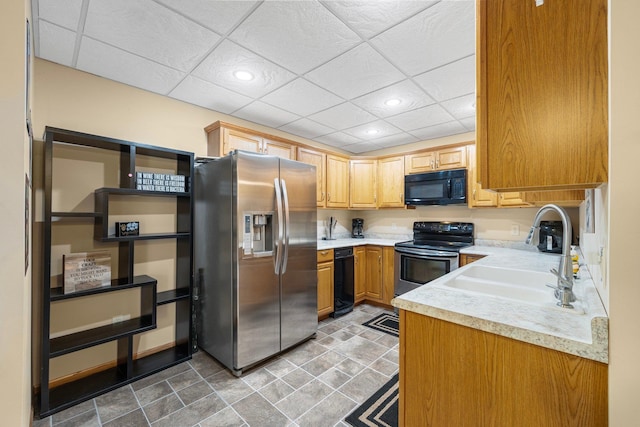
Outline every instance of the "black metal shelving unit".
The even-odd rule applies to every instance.
[[[194,153],[169,149],[56,128],[46,127],[45,132],[45,175],[43,250],[43,279],[41,317],[41,348],[40,389],[37,397],[40,417],[45,417],[191,358],[193,350],[192,330],[193,254],[192,244],[193,200],[190,182],[193,175]],[[93,222],[94,234],[86,237],[99,243],[117,246],[118,269],[113,271],[111,285],[67,294],[59,287],[52,288],[52,261],[61,262],[52,258],[52,229],[58,222]],[[55,146],[59,144],[73,145],[119,152],[119,187],[94,189],[95,212],[70,212],[52,211]],[[62,304],[66,301],[128,290],[139,289],[140,301],[140,316],[115,323],[51,338],[51,303]],[[136,236],[118,237],[108,234],[109,216],[109,198],[112,194],[119,197],[172,198],[176,201],[176,229],[165,233],[143,234]],[[117,341],[116,365],[55,387],[50,387],[50,364],[52,359],[111,341]],[[134,275],[134,256],[137,240],[176,239],[175,265],[175,289],[158,292],[157,280],[147,275]],[[137,190],[135,186],[137,156],[175,160],[175,173],[186,177],[186,192],[161,192]],[[134,359],[133,338],[136,334],[155,329],[157,306],[175,303],[175,340],[172,347]]]

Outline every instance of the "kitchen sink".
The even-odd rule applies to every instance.
[[[556,302],[552,290],[544,285],[549,284],[555,286],[556,280],[555,276],[549,273],[480,265],[468,267],[450,279],[441,283],[443,287],[479,293],[523,302],[531,304],[546,305]]]

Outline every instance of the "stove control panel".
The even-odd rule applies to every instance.
[[[413,229],[414,233],[436,233],[458,235],[473,235],[474,225],[471,223],[449,222],[440,222],[418,221],[414,223]]]

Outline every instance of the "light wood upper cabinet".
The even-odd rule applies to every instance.
[[[317,180],[317,193],[316,197],[317,203],[317,207],[326,207],[326,154],[321,152],[300,147],[297,148],[297,160],[309,164],[316,166]]]
[[[349,174],[350,184],[349,198],[350,200],[349,207],[354,208],[373,208],[377,207],[377,160],[350,160],[350,176]]]
[[[498,207],[498,196],[496,192],[484,190],[478,181],[476,163],[476,150],[475,145],[470,145],[468,148],[468,159],[469,163],[468,168],[468,205],[470,208],[477,207]]]
[[[217,157],[224,156],[234,150],[239,150],[272,155],[283,158],[296,160],[296,156],[295,145],[267,137],[267,135],[256,132],[225,123],[217,122],[205,129],[208,135],[208,156]]]
[[[498,200],[498,207],[529,207],[532,205],[523,200],[521,192],[503,192],[499,193]]]
[[[607,181],[608,147],[607,0],[579,1],[546,1],[537,8],[535,1],[479,0],[477,4],[477,138],[480,181],[485,188],[508,191],[590,188]]]
[[[326,181],[327,195],[326,208],[349,208],[349,159],[333,155],[326,155]]]
[[[411,154],[405,156],[405,173],[409,174],[426,172],[449,169],[462,168],[467,166],[467,146],[458,146]]]
[[[286,159],[296,160],[296,147],[290,144],[283,142],[264,138],[263,143],[263,153],[266,154],[275,156]]]
[[[221,128],[219,133],[215,135],[220,137],[218,144],[220,148],[214,146],[209,148],[213,148],[213,152],[209,151],[209,155],[214,156],[223,156],[234,150],[240,150],[258,153],[262,152],[262,147],[263,137],[233,129]]]
[[[389,207],[404,207],[404,169],[405,165],[404,160],[404,156],[398,156],[378,159],[378,207],[384,208]]]

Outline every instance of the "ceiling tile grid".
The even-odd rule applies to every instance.
[[[32,0],[35,52],[38,57],[136,87],[313,140],[354,153],[361,153],[475,130],[475,0],[384,0],[215,1],[205,0]]]

